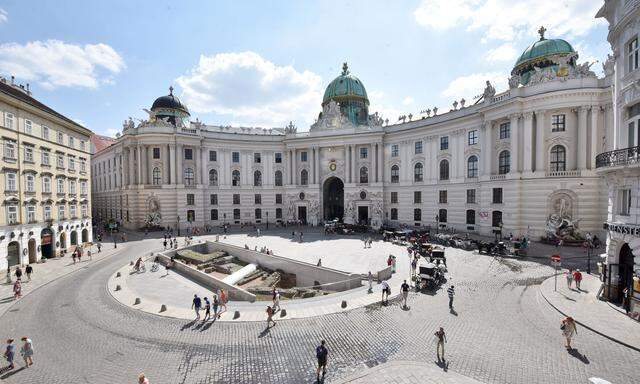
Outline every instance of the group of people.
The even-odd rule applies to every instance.
[[[20,266],[15,269],[14,273],[16,280],[13,284],[14,301],[22,297],[22,278],[23,274],[22,270]],[[25,268],[25,272],[27,276],[27,281],[31,281],[31,276],[33,272],[33,268],[31,264],[28,264]],[[7,277],[10,281],[10,267],[7,270]]]
[[[280,303],[280,296],[281,298],[280,291],[274,287],[272,291],[272,305],[267,307],[266,311],[267,317],[267,329],[269,329],[273,323],[275,326],[275,320],[273,320],[273,316],[277,311],[281,310]]]
[[[292,231],[292,239],[295,239],[296,237],[297,236],[300,243],[304,242],[303,241],[304,235],[302,231],[296,232],[298,231]]]
[[[32,340],[26,336],[21,338],[22,344],[20,351],[21,356],[22,356],[25,363],[25,367],[28,368],[33,365],[33,356],[34,352]],[[15,364],[14,359],[15,359],[16,347],[14,344],[15,339],[7,339],[5,348],[3,356],[7,360],[8,364],[8,370],[12,370],[15,368]]]
[[[569,289],[574,289],[572,288],[572,284],[575,280],[575,285],[577,290],[580,291],[581,289],[582,274],[578,268],[574,272],[571,268],[567,270],[566,275],[567,285]]]
[[[371,248],[372,243],[372,239],[371,236],[367,236],[369,237],[363,237],[362,241],[363,241],[365,250],[367,248]]]
[[[196,316],[195,321],[201,320],[200,311],[204,309],[204,316],[202,319],[202,324],[211,319],[220,319],[221,315],[227,310],[227,295],[224,289],[218,289],[216,293],[213,293],[211,300],[207,297],[201,298],[196,294],[194,294],[191,308],[195,310]],[[213,306],[213,316],[211,316],[211,310]]]
[[[81,259],[84,253],[83,248],[84,247],[79,246],[78,245],[72,253],[72,259],[74,264],[77,262],[81,262]],[[87,248],[87,255],[89,258],[89,260],[92,260],[92,255],[91,248]],[[102,246],[98,246],[99,252],[101,247]]]
[[[177,237],[172,237],[172,235],[170,234],[165,234],[164,237],[163,242],[163,246],[165,250],[168,249],[177,249],[178,246],[178,242]],[[185,244],[189,245],[188,244],[188,239],[189,238],[185,237]]]

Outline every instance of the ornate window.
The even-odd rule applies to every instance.
[[[499,171],[498,173],[502,175],[510,172],[510,152],[506,150],[503,151],[499,153]]]
[[[550,157],[550,170],[554,172],[562,171],[566,171],[566,150],[564,146],[560,145],[556,145],[551,148]]]
[[[477,178],[478,176],[478,157],[474,155],[468,158],[467,165],[467,177],[470,178]]]
[[[254,177],[253,184],[255,186],[262,186],[262,176],[260,171],[259,170],[255,170],[257,171],[254,171],[253,179]]]
[[[152,181],[153,185],[160,185],[161,183],[161,172],[159,168],[155,166],[152,172]]]
[[[475,145],[478,143],[478,132],[477,130],[473,130],[468,132],[468,146]]]
[[[417,208],[415,209],[414,210],[414,221],[421,221],[421,209]]]
[[[218,184],[218,173],[216,169],[211,169],[209,172],[209,185],[212,186],[217,186]]]
[[[503,122],[505,123],[501,123],[499,127],[499,138],[501,139],[505,139],[510,138],[510,122]]]
[[[194,184],[194,172],[192,168],[186,168],[184,172],[184,184],[190,186]]]
[[[30,174],[27,174],[25,178],[25,184],[26,192],[35,192],[35,179],[34,175]]]
[[[275,186],[282,186],[283,184],[283,176],[281,171],[279,170],[278,169],[275,173]]]
[[[218,210],[216,209],[211,209],[210,212],[210,220],[215,221],[219,220],[218,219]]]
[[[493,211],[492,214],[492,226],[500,228],[502,225],[502,212],[500,211]]]
[[[8,191],[15,191],[17,190],[16,177],[17,179],[16,173],[12,172],[9,172],[5,174],[5,178],[6,182],[5,189]]]
[[[467,210],[466,213],[466,224],[469,225],[475,225],[476,222],[475,217],[476,217],[475,210]]]
[[[43,193],[51,193],[51,178],[47,176],[45,178],[44,176],[42,180],[43,184]]]
[[[31,204],[29,204],[28,206],[27,204],[25,211],[26,211],[27,221],[29,223],[35,223],[36,221],[36,206]]]
[[[414,182],[422,182],[423,180],[423,164],[421,163],[416,163],[414,167]]]
[[[399,166],[397,165],[393,165],[391,168],[391,183],[398,183],[399,181]]]
[[[439,179],[442,180],[449,180],[449,164],[448,160],[442,160],[439,165]]]
[[[359,173],[359,177],[360,183],[368,183],[368,171],[367,167],[361,167]]]
[[[240,173],[238,170],[234,170],[232,173],[232,186],[240,186]]]
[[[557,115],[552,115],[552,124],[551,122],[552,128],[552,132],[561,132],[565,131],[565,125],[566,121],[565,116],[564,114],[561,114]]]
[[[391,208],[390,213],[390,219],[393,220],[398,220],[398,209],[396,208]]]
[[[300,178],[300,184],[305,186],[308,185],[308,171],[304,169],[301,171]]]

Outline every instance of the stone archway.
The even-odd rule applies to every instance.
[[[339,177],[331,177],[326,179],[323,185],[323,217],[325,221],[336,219],[342,220],[344,215],[344,183]]]
[[[37,261],[36,240],[37,239],[32,238],[28,241],[28,260],[29,264],[38,262]]]
[[[8,266],[10,267],[14,266],[19,265],[21,264],[20,245],[18,241],[13,241],[8,244],[7,251],[7,258]]]
[[[54,235],[52,230],[48,228],[44,228],[41,232],[40,237],[41,235],[41,247],[42,257],[47,258],[51,258],[55,256],[54,239]]]
[[[78,237],[77,232],[76,230],[72,230],[70,234],[70,241],[71,245],[78,245]]]
[[[61,250],[66,250],[66,233],[62,232],[63,233],[60,233],[59,241],[60,245],[59,246]]]
[[[634,256],[629,245],[626,243],[622,245],[622,246],[619,252],[618,277],[618,288],[617,290],[618,294],[617,301],[622,302],[623,295],[623,291],[626,287],[632,292],[633,287],[634,261]]]
[[[88,234],[88,230],[86,228],[82,230],[82,232],[81,239],[82,243],[87,243],[89,242],[88,238],[89,240]]]

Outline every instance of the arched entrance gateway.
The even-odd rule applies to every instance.
[[[82,230],[82,243],[87,243],[89,241],[88,238],[88,231],[86,228]]]
[[[30,264],[32,263],[36,263],[37,261],[36,243],[36,239],[32,238],[28,241],[28,259]]]
[[[78,239],[77,232],[76,230],[72,230],[70,234],[70,241],[71,245],[78,245]]]
[[[323,183],[323,217],[325,221],[336,219],[342,220],[344,212],[344,185],[341,179],[337,177],[330,177]]]
[[[629,245],[625,243],[621,248],[619,255],[618,276],[618,287],[617,302],[622,302],[624,289],[627,288],[632,292],[634,260],[634,256]]]
[[[54,235],[52,229],[46,228],[41,231],[41,247],[42,257],[47,258],[53,258],[55,255],[54,251],[53,236]]]
[[[20,265],[20,246],[18,242],[17,241],[13,241],[8,244],[7,253],[7,258],[8,266],[11,267],[18,265]]]

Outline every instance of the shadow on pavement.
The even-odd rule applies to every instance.
[[[580,353],[577,349],[573,348],[572,348],[568,350],[568,352],[569,354],[574,357],[581,361],[582,363],[586,364],[590,364],[590,362],[586,356],[586,355]]]
[[[0,373],[4,373],[1,377],[0,375],[0,379],[4,380],[25,369],[27,368],[25,367],[20,367],[20,368],[7,371],[7,368],[4,368]]]
[[[180,330],[183,331],[189,328],[195,324],[197,320],[195,320],[195,319],[191,321],[182,326]]]

